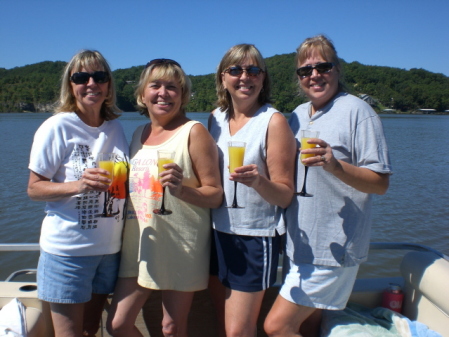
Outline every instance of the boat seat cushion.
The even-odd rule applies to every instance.
[[[27,332],[26,335],[28,337],[35,337],[44,336],[45,328],[45,324],[43,315],[41,310],[31,307],[26,307],[22,305],[19,301],[15,302],[9,302],[14,303],[19,303],[25,312],[25,315]],[[0,324],[1,328],[9,329],[13,328],[13,331],[20,334],[20,336],[24,335],[25,331],[24,332],[25,325],[23,325],[24,322],[15,322],[23,316],[18,312],[21,310],[17,310],[17,314],[11,315],[5,314],[0,317],[5,318],[0,320]],[[10,322],[13,317],[14,323]],[[1,310],[0,313],[4,314]],[[23,331],[19,330],[23,328]],[[0,334],[4,331],[2,330]],[[9,304],[10,306],[13,304]]]
[[[45,326],[44,318],[41,310],[31,307],[27,307],[26,310],[27,332],[28,331],[27,337],[35,337],[44,336]]]
[[[400,269],[405,282],[403,310],[403,314],[412,320],[416,320],[425,324],[435,331],[447,333],[442,336],[449,336],[448,328],[449,324],[449,261],[442,258],[431,252],[420,252],[414,251],[406,254],[402,261]]]

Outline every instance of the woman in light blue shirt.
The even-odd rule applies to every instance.
[[[298,189],[303,185],[304,165],[309,166],[307,177],[307,191],[312,197],[296,196],[286,211],[287,235],[287,245],[286,250],[290,266],[279,295],[265,322],[265,330],[269,336],[316,336],[321,317],[321,309],[340,310],[344,309],[352,289],[360,263],[366,260],[370,242],[371,204],[372,194],[385,194],[388,188],[391,169],[387,147],[380,119],[372,108],[360,99],[345,92],[341,83],[341,68],[336,51],[331,41],[322,35],[304,40],[297,50],[296,60],[299,86],[311,101],[297,107],[288,121],[299,143],[301,130],[314,130],[320,132],[319,137],[307,141],[319,147],[302,150],[303,154],[314,154],[297,165]],[[308,325],[302,323],[310,317]]]

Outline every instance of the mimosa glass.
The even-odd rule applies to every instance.
[[[102,173],[102,176],[109,178],[112,182],[108,184],[106,183],[103,184],[111,185],[114,178],[114,166],[116,154],[112,153],[99,153],[97,157],[97,162],[98,168],[104,169],[110,173],[106,175]],[[112,209],[111,194],[110,188],[104,192],[105,194],[103,210],[101,217],[110,217],[114,216]]]
[[[158,150],[158,174],[159,174],[166,170],[166,169],[162,166],[166,164],[173,163],[174,161],[175,152],[172,151]],[[172,211],[165,208],[165,187],[163,187],[162,194],[162,203],[160,208],[158,209],[154,209],[153,212],[154,213],[158,215],[167,215],[172,214]]]
[[[243,166],[243,162],[245,151],[246,143],[237,141],[228,141],[229,161],[229,173],[235,173],[235,168]],[[237,200],[237,183],[238,182],[234,181],[234,197],[233,202],[231,206],[226,206],[229,208],[245,208],[238,205]]]
[[[307,149],[315,148],[317,144],[309,144],[307,141],[312,138],[318,138],[319,136],[319,131],[305,130],[301,130],[301,151]],[[298,195],[304,197],[312,197],[313,195],[306,192],[306,183],[308,170],[308,166],[303,163],[302,160],[306,158],[309,158],[315,156],[314,154],[302,154],[301,152],[300,159],[301,163],[306,166],[305,167],[305,172],[303,186],[301,191],[296,193]]]

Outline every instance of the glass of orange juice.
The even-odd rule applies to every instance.
[[[229,163],[229,173],[235,173],[235,168],[243,166],[243,162],[244,158],[246,143],[239,141],[228,141]],[[234,197],[232,205],[227,208],[245,208],[238,205],[237,200],[237,183],[238,182],[234,181]]]
[[[306,192],[306,181],[308,170],[308,166],[303,163],[302,160],[306,158],[309,158],[315,156],[314,154],[304,154],[303,155],[302,150],[309,149],[316,147],[316,144],[309,144],[307,141],[312,138],[318,138],[319,136],[319,131],[309,130],[302,130],[300,131],[301,135],[301,151],[300,160],[303,165],[305,165],[305,172],[303,186],[301,191],[296,193],[297,195],[305,197],[312,197],[313,195]]]
[[[106,174],[101,175],[108,178],[112,181],[109,183],[105,183],[103,184],[111,186],[114,176],[114,166],[116,154],[112,153],[99,153],[97,156],[97,164],[99,168],[104,169],[109,172]],[[112,198],[112,194],[110,188],[104,192],[104,199],[103,212],[98,216],[103,217],[113,217],[111,206],[110,208]]]
[[[173,163],[174,162],[175,152],[171,151],[162,150],[158,150],[157,152],[158,158],[158,174],[159,174],[166,170],[166,169],[162,166],[166,164]],[[172,211],[165,208],[165,187],[163,187],[162,192],[162,203],[160,208],[158,209],[154,209],[153,212],[154,213],[158,215],[167,215],[172,214]]]
[[[99,153],[97,159],[97,163],[99,168],[104,169],[110,173],[108,174],[102,174],[102,176],[104,176],[110,179],[112,181],[108,184],[109,186],[112,182],[114,176],[114,170],[115,154],[113,153]]]

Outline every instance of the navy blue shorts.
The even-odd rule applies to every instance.
[[[281,237],[277,235],[274,237],[260,237],[229,234],[213,230],[214,234],[211,257],[211,266],[210,271],[211,275],[217,275],[222,284],[230,289],[247,292],[253,292],[265,290],[274,284],[276,280],[281,241]]]

